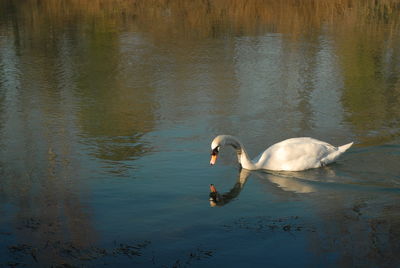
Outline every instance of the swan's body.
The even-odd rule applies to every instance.
[[[350,143],[342,146],[336,147],[328,143],[307,137],[293,138],[282,141],[271,146],[254,159],[250,160],[246,151],[242,143],[235,137],[228,135],[218,135],[213,141],[211,145],[212,153],[212,158],[210,164],[214,164],[220,147],[226,145],[231,145],[237,150],[238,160],[242,167],[249,170],[258,170],[262,169],[280,171],[299,171],[308,169],[321,167],[333,162],[350,147],[354,143]]]

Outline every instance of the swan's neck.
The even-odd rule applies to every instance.
[[[255,163],[251,160],[250,159],[242,143],[234,137],[232,136],[228,136],[227,134],[225,144],[228,145],[230,145],[236,149],[237,154],[238,158],[238,162],[241,164],[242,168],[249,170],[253,170],[257,168],[256,167]]]
[[[256,169],[255,163],[251,160],[250,159],[244,147],[241,147],[240,153],[239,151],[238,154],[238,160],[242,167],[243,168],[248,170],[252,170]]]

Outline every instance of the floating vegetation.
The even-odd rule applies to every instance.
[[[191,251],[181,259],[176,260],[172,266],[173,268],[184,267],[190,266],[194,261],[199,261],[212,257],[215,253],[215,251],[213,250],[204,249],[200,247],[199,247],[192,251]]]
[[[7,247],[12,260],[5,263],[0,263],[0,267],[21,267],[35,265],[50,267],[80,267],[88,265],[94,265],[100,262],[112,264],[114,257],[116,261],[122,257],[128,258],[128,263],[143,263],[147,266],[162,267],[186,267],[191,265],[195,262],[204,260],[214,256],[215,250],[206,248],[199,246],[194,249],[189,249],[181,254],[181,257],[175,260],[172,264],[168,264],[164,257],[155,252],[149,253],[149,250],[145,251],[152,243],[146,240],[139,242],[128,242],[118,243],[114,241],[113,246],[105,248],[92,245],[88,246],[80,246],[70,242],[65,242],[57,241],[52,243],[48,243],[42,247],[37,247],[28,244],[22,243]],[[53,259],[49,262],[48,258],[44,257],[45,251],[57,251],[57,259]]]
[[[124,256],[131,259],[138,256],[142,256],[142,251],[152,242],[148,241],[125,243],[120,243],[111,248],[104,248],[96,246],[80,246],[71,242],[66,242],[56,241],[52,243],[48,242],[43,247],[35,247],[35,246],[23,243],[9,246],[8,250],[14,261],[4,264],[0,264],[12,267],[30,265],[28,264],[36,263],[40,265],[50,266],[54,265],[58,267],[60,265],[66,267],[74,267],[77,265],[81,266],[82,264],[106,257],[119,257]],[[49,264],[45,257],[45,251],[57,251],[57,256],[61,259],[54,260]]]
[[[256,217],[249,217],[251,218],[242,217],[234,221],[233,224],[227,224],[222,227],[228,232],[235,231],[238,229],[246,230],[259,233],[272,232],[301,232],[299,231],[315,232],[316,231],[315,227],[309,225],[301,221],[298,216],[294,216],[279,218],[275,219],[270,217],[264,216],[260,216]]]

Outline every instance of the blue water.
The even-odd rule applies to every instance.
[[[9,1],[1,4],[0,39],[0,267],[60,267],[122,267],[395,267],[399,266],[400,195],[400,108],[398,55],[399,43],[397,16],[389,17],[386,25],[372,15],[371,24],[359,24],[360,30],[350,21],[339,19],[323,25],[298,24],[295,17],[284,26],[266,16],[263,27],[246,24],[250,28],[236,29],[232,20],[218,22],[216,28],[208,34],[207,15],[197,22],[205,32],[196,33],[195,28],[176,28],[172,22],[181,17],[172,11],[186,8],[173,5],[151,17],[146,6],[131,20],[117,9],[91,9],[82,5],[61,7]],[[296,172],[244,171],[238,167],[234,150],[224,147],[215,166],[209,166],[210,142],[217,134],[230,134],[240,138],[252,158],[274,143],[290,137],[311,136],[339,146],[354,141],[355,145],[334,164],[318,169]],[[214,207],[209,199],[209,184],[213,184],[226,199]],[[157,15],[170,13],[170,20],[165,21],[165,28],[153,28]],[[361,20],[365,19],[362,12],[351,15]],[[242,12],[241,5],[230,9]]]

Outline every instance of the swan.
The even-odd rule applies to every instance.
[[[219,135],[211,142],[211,157],[210,164],[213,165],[216,163],[217,157],[221,147],[229,145],[236,149],[238,161],[242,168],[249,170],[258,170],[289,171],[299,171],[321,167],[333,162],[342,154],[353,145],[353,142],[337,147],[325,142],[309,137],[304,137],[292,138],[282,141],[271,146],[254,159],[250,160],[246,151],[243,145],[236,137],[229,135]]]

